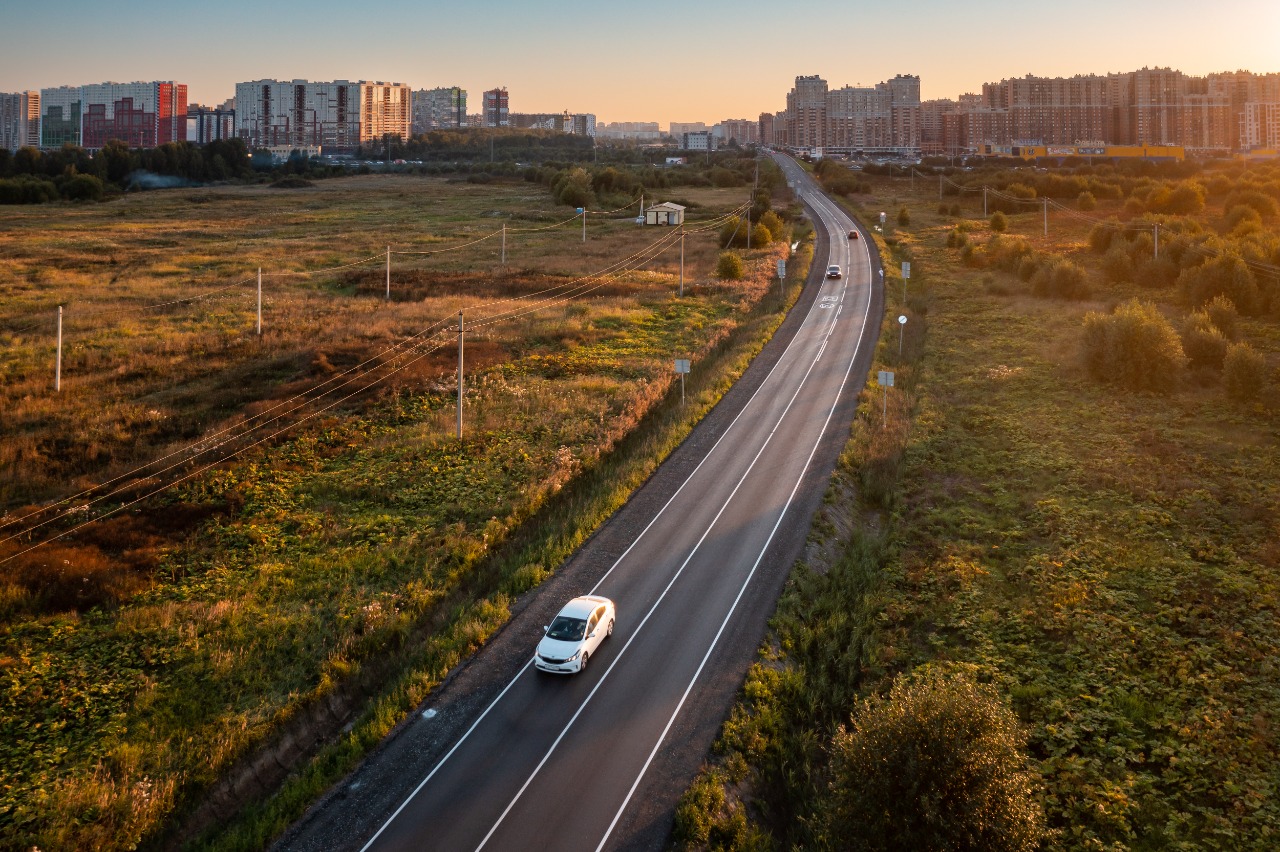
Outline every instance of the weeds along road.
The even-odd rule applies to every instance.
[[[818,245],[804,294],[772,341],[743,377],[649,481],[552,578],[518,604],[508,625],[407,719],[360,768],[327,794],[277,845],[287,850],[538,850],[659,849],[667,843],[677,802],[701,764],[756,652],[786,575],[798,556],[848,431],[871,361],[883,308],[874,248],[867,239],[847,240],[854,225],[793,161],[778,158],[818,228]],[[531,658],[544,626],[567,599],[586,592],[607,595],[617,603],[617,628],[581,675],[562,677],[535,672]],[[828,263],[842,266],[842,279],[823,278]]]

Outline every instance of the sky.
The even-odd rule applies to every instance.
[[[899,74],[919,74],[923,99],[950,98],[1004,78],[1116,72],[1166,66],[1194,75],[1233,69],[1280,73],[1280,0],[1160,0],[1066,0],[1020,4],[1002,0],[904,0],[884,2],[814,0],[783,4],[753,0],[614,2],[595,0],[453,0],[388,0],[358,9],[350,0],[313,0],[295,7],[230,0],[210,5],[131,0],[105,5],[98,0],[62,0],[55,7],[13,2],[0,18],[0,92],[112,81],[169,80],[188,84],[188,102],[215,105],[233,96],[235,83],[257,79],[372,80],[405,83],[415,89],[457,85],[468,91],[468,111],[479,112],[482,91],[504,85],[513,112],[590,112],[600,121],[707,122],[782,110],[795,76],[818,74],[832,86],[871,85]]]

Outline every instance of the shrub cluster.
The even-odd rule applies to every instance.
[[[1114,383],[1134,391],[1168,391],[1173,389],[1188,360],[1176,331],[1154,304],[1132,300],[1119,306],[1110,315],[1092,311],[1084,317],[1083,353],[1086,369],[1093,378]]]

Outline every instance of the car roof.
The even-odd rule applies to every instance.
[[[577,597],[571,600],[560,610],[559,615],[577,618],[587,618],[600,604],[608,604],[612,606],[612,601],[605,597],[590,595]]]

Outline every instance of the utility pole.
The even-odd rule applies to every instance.
[[[983,214],[984,218],[988,218],[988,191],[985,186],[983,189],[983,196],[984,210]]]
[[[256,330],[257,336],[261,337],[262,331],[262,270],[259,266],[257,281],[257,321]]]
[[[684,240],[685,234],[683,221],[681,222],[680,245],[680,267],[679,290],[679,295],[683,297],[684,275]]]
[[[1153,258],[1158,260],[1159,252],[1159,223],[1155,222],[1153,229],[1154,240],[1153,243]]]
[[[584,206],[582,214],[582,242],[585,243],[586,239],[586,228],[587,210]]]
[[[1048,199],[1047,197],[1043,199],[1044,217],[1044,236],[1048,237]]]
[[[506,226],[504,221],[502,228],[501,249],[501,265],[505,268],[506,262]]]
[[[464,391],[463,379],[464,357],[464,322],[463,311],[459,310],[458,348],[457,389],[457,406],[456,435],[458,439],[462,440],[463,418],[462,414]]]
[[[55,368],[55,392],[60,392],[61,376],[62,346],[63,314],[63,306],[59,305],[58,310],[57,333],[56,363]]]
[[[388,244],[386,255],[386,284],[385,301],[389,303],[391,284],[391,248]]]

